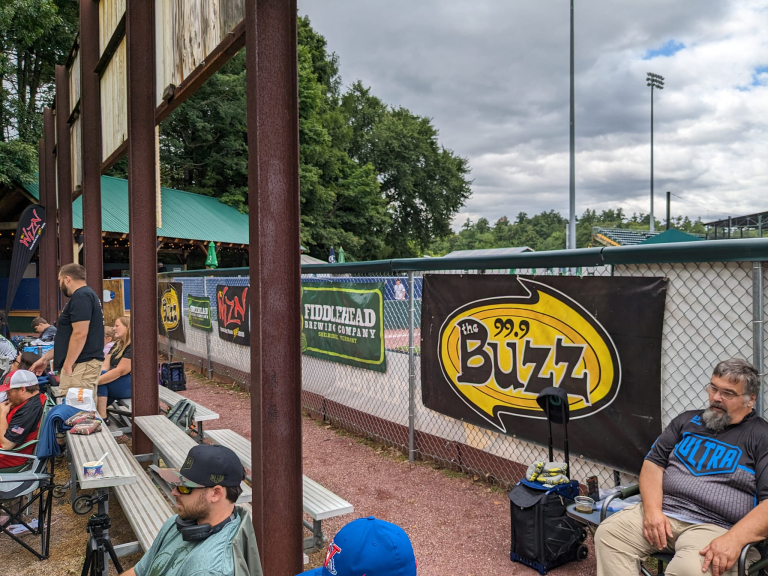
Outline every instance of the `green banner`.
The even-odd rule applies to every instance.
[[[212,331],[210,304],[210,299],[206,296],[200,297],[188,295],[188,314],[190,326],[202,330],[210,332]]]
[[[330,282],[304,282],[302,286],[302,350],[305,355],[380,372],[386,372],[386,363],[383,327],[384,282],[366,284]]]

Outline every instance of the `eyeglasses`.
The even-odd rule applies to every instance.
[[[705,389],[712,395],[719,393],[722,398],[726,400],[732,400],[740,396],[744,396],[749,395],[746,393],[742,394],[738,394],[730,390],[724,390],[719,388],[711,382],[705,385]]]
[[[185,486],[175,486],[176,490],[181,494],[186,495],[190,494],[195,488],[193,488]]]

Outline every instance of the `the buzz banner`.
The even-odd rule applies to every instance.
[[[159,328],[160,334],[164,334],[172,340],[185,343],[185,339],[182,310],[182,284],[174,282],[164,282],[160,281],[158,286],[159,312]]]
[[[421,361],[423,404],[428,408],[471,424],[534,443],[547,443],[547,419],[535,399],[544,388],[555,386],[567,391],[570,414],[569,435],[572,453],[622,471],[638,474],[645,455],[661,431],[661,343],[667,280],[663,278],[612,277],[595,278],[456,275],[425,275],[424,283]]]

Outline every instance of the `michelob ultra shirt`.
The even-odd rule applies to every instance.
[[[701,418],[703,410],[685,412],[676,417],[657,439],[646,459],[664,468],[663,485],[663,512],[668,516],[690,523],[708,523],[729,529],[768,496],[768,423],[752,411],[740,423],[732,425],[719,432],[708,429]]]

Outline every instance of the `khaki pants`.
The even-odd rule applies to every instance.
[[[94,401],[96,400],[98,380],[101,373],[102,361],[95,359],[89,361],[75,364],[72,375],[67,374],[63,368],[59,374],[60,392],[65,395],[69,388],[82,388],[91,389],[93,392]]]
[[[636,576],[640,568],[640,562],[645,560],[653,553],[662,552],[674,554],[673,560],[668,565],[665,572],[668,576],[701,576],[704,557],[699,554],[712,540],[726,533],[727,530],[712,524],[692,524],[669,518],[673,535],[671,539],[667,538],[667,548],[659,551],[647,541],[643,534],[643,507],[641,503],[611,515],[602,522],[596,532],[594,537],[597,560],[597,576]],[[759,553],[754,549],[750,552],[748,565],[759,559]],[[730,576],[737,574],[738,563],[735,563],[731,569],[723,574]],[[711,567],[705,574],[712,574]]]

